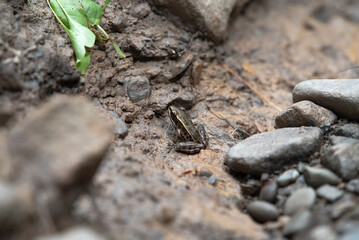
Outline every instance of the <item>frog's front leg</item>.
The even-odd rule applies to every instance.
[[[192,141],[188,141],[190,142],[179,142],[175,144],[175,149],[176,151],[188,154],[195,154],[200,152],[204,147],[204,145],[200,143],[196,143]]]
[[[200,134],[201,138],[201,142],[203,143],[205,149],[207,147],[209,140],[207,132],[205,130],[204,126],[201,124],[200,123],[197,127],[198,130]]]

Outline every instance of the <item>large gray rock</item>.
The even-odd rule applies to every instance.
[[[290,107],[284,111],[275,118],[275,122],[276,128],[292,127],[309,126],[315,126],[319,127],[325,123],[333,124],[337,120],[337,116],[331,111],[315,104],[309,101],[301,101],[294,104]]]
[[[300,128],[285,128],[254,135],[231,147],[226,156],[225,163],[232,171],[259,175],[264,172],[271,172],[279,169],[285,164],[304,159],[316,151],[322,143],[323,135],[322,131],[316,127],[304,127]]]
[[[314,80],[308,80],[300,83],[296,85],[293,91],[293,102],[297,102],[305,100],[311,101],[319,105],[331,110],[340,117],[346,118],[352,120],[359,120],[359,79],[318,79]]]
[[[54,212],[59,213],[64,210],[62,207],[69,207],[75,199],[83,190],[86,185],[90,182],[113,139],[113,126],[108,119],[104,112],[96,111],[90,102],[84,97],[73,97],[62,95],[58,95],[53,97],[39,108],[29,112],[26,117],[13,128],[10,132],[8,143],[9,155],[13,162],[16,170],[13,175],[18,182],[26,182],[33,185],[36,192],[37,198],[42,198],[47,199],[45,204],[50,205]]]
[[[180,0],[182,1],[174,0],[150,0],[150,2],[156,6],[161,10],[165,12],[169,12],[179,17],[183,23],[189,26],[191,30],[196,31],[201,31],[203,35],[217,42],[222,40],[225,33],[230,15],[233,8],[237,3],[237,8],[242,6],[250,0],[228,0],[224,1],[210,0]]]
[[[330,140],[334,144],[322,150],[322,156],[321,161],[324,166],[330,169],[337,174],[342,178],[347,181],[358,177],[359,157],[359,141],[355,139],[350,138],[338,137],[331,137]]]

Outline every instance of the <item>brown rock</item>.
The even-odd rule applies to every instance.
[[[61,208],[58,204],[62,206],[69,207],[73,201],[81,192],[83,188],[92,178],[98,166],[105,154],[112,140],[112,126],[103,113],[96,111],[85,97],[72,97],[61,95],[53,97],[46,103],[39,108],[32,111],[10,131],[8,142],[9,155],[14,164],[16,170],[14,174],[16,181],[32,183],[37,195],[47,196],[47,205],[53,205],[54,209],[61,212]]]
[[[337,120],[337,116],[331,111],[313,103],[309,101],[301,101],[294,104],[286,110],[284,111],[275,118],[275,127],[278,128],[290,127],[311,126],[320,126],[325,123],[333,124]]]
[[[183,208],[173,224],[174,226],[178,226],[178,229],[191,229],[196,228],[197,238],[202,239],[266,239],[266,235],[259,225],[255,224],[250,218],[250,217],[238,211],[233,210],[225,214],[220,212],[222,208],[217,208],[218,212],[213,210],[197,199],[195,198],[189,198],[182,204]]]

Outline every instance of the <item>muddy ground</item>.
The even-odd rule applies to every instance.
[[[251,176],[232,176],[222,163],[228,148],[243,138],[232,126],[215,116],[207,106],[250,134],[271,130],[279,110],[265,103],[222,65],[227,65],[280,108],[284,109],[292,104],[291,93],[294,86],[303,80],[317,78],[342,78],[357,77],[359,73],[356,69],[339,73],[343,70],[359,64],[359,4],[351,0],[341,1],[330,0],[314,1],[305,0],[251,1],[242,11],[234,11],[231,17],[225,41],[217,45],[188,30],[179,22],[170,21],[154,8],[142,1],[114,1],[106,8],[102,26],[114,38],[127,57],[121,60],[110,44],[97,44],[91,51],[91,65],[83,77],[74,68],[73,52],[70,41],[44,2],[33,0],[31,8],[25,1],[10,0],[0,3],[0,55],[1,67],[0,100],[2,109],[8,109],[11,119],[2,128],[9,129],[25,116],[30,109],[39,105],[55,93],[87,96],[95,105],[117,113],[128,126],[128,135],[124,138],[117,137],[96,174],[89,192],[80,197],[69,215],[57,225],[57,230],[81,223],[91,225],[100,232],[114,239],[211,239],[264,239],[266,234],[264,229],[241,210],[247,198],[241,192],[239,182]],[[179,104],[186,108],[196,123],[203,123],[209,135],[209,146],[198,154],[188,155],[176,152],[173,148],[173,127],[168,119],[167,108],[169,104]],[[45,228],[29,228],[15,232],[10,239],[16,239],[48,233]],[[135,96],[130,100],[128,83],[140,81],[145,97],[138,100]],[[213,173],[211,181],[201,170]]]

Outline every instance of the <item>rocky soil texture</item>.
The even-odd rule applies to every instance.
[[[358,34],[359,30],[359,4],[354,1],[310,0],[291,1],[279,0],[178,1],[170,0],[121,0],[111,2],[104,11],[102,26],[125,53],[126,58],[120,59],[110,43],[97,43],[91,51],[91,65],[84,76],[76,69],[71,42],[44,1],[4,0],[0,5],[0,239],[21,240],[126,239],[249,239],[340,240],[359,239],[359,210],[358,206],[359,184],[359,82],[357,69],[341,71],[359,64]],[[186,110],[195,124],[203,124],[209,138],[209,145],[196,154],[189,155],[175,151],[176,128],[169,119],[168,108],[172,104]]]

